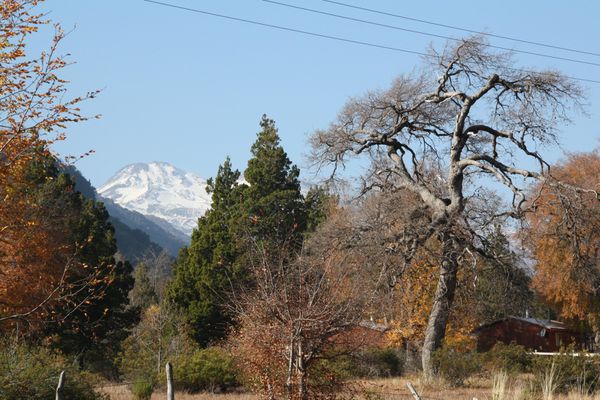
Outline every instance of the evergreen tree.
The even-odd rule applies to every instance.
[[[128,328],[136,322],[137,310],[128,309],[128,294],[133,285],[132,270],[129,263],[114,260],[114,256],[117,250],[113,227],[108,221],[109,216],[102,204],[86,198],[79,192],[74,190],[75,183],[69,175],[59,172],[56,160],[48,156],[35,159],[30,168],[31,196],[48,211],[46,217],[51,218],[66,238],[64,248],[54,249],[57,265],[68,266],[59,298],[68,300],[52,303],[48,314],[55,316],[46,327],[46,335],[51,336],[54,344],[65,353],[77,355],[82,366],[84,361],[84,355],[93,351],[98,355],[105,357],[115,354],[120,341],[126,337]]]
[[[307,227],[306,210],[303,197],[300,190],[299,169],[292,164],[280,143],[277,129],[273,120],[264,115],[260,121],[261,131],[257,133],[257,138],[251,149],[252,156],[244,173],[245,178],[249,185],[244,191],[243,201],[241,207],[238,235],[245,236],[264,248],[267,253],[286,247],[297,248],[301,245],[303,234]]]
[[[227,158],[223,165],[219,167],[216,178],[208,181],[207,190],[212,196],[212,206],[198,221],[198,226],[193,232],[190,246],[181,250],[174,267],[174,278],[167,290],[167,297],[183,310],[186,315],[196,341],[205,346],[225,336],[231,323],[231,318],[224,306],[231,284],[241,279],[241,272],[235,262],[238,256],[234,227],[238,219],[240,193],[242,189],[237,183],[240,173],[232,169],[231,161]]]
[[[148,271],[144,263],[141,263],[136,266],[133,275],[135,282],[133,288],[129,294],[130,302],[131,306],[137,307],[141,310],[144,310],[153,304],[158,304],[158,296],[153,286],[149,276]]]
[[[476,297],[477,303],[476,310],[480,323],[486,323],[510,316],[524,316],[528,312],[533,314],[539,312],[540,306],[536,303],[533,292],[530,288],[531,278],[518,264],[518,257],[510,248],[510,244],[507,238],[502,232],[498,225],[495,231],[487,237],[486,249],[488,254],[494,254],[493,260],[484,260],[479,270],[476,288]]]
[[[326,219],[330,210],[338,204],[338,200],[335,196],[331,195],[325,187],[315,186],[309,189],[305,197],[306,219],[306,233],[314,232]]]
[[[299,248],[307,225],[307,215],[303,197],[300,191],[299,169],[292,164],[281,145],[274,121],[263,116],[260,125],[261,129],[251,149],[252,156],[244,173],[247,184],[237,185],[241,173],[233,170],[229,158],[219,169],[216,178],[208,181],[207,191],[212,195],[211,209],[199,219],[198,226],[193,232],[190,246],[181,251],[174,267],[174,278],[167,291],[168,298],[178,306],[187,317],[195,340],[203,346],[225,337],[232,324],[232,319],[227,309],[228,295],[234,287],[251,285],[249,270],[253,255],[253,247],[258,244],[268,253],[275,253],[280,249]]]

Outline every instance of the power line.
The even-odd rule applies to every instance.
[[[354,5],[332,0],[322,0],[320,1],[338,5],[344,7],[356,9],[369,12],[403,19],[421,23],[455,30],[480,35],[518,42],[538,46],[560,50],[600,57],[600,53],[560,46],[513,37],[489,33],[436,22],[407,16],[379,10]]]
[[[427,57],[433,57],[431,54],[395,47],[369,42],[361,41],[335,36],[303,30],[247,19],[191,8],[186,7],[154,0],[142,0],[142,1],[172,8],[225,19],[279,30],[292,32],[320,38],[324,38],[337,41],[370,47],[399,52]],[[566,76],[566,77],[577,81],[600,84],[600,80],[596,80]],[[535,73],[535,71],[520,70],[515,68],[506,68],[511,70],[531,73]]]
[[[328,12],[304,7],[272,0],[262,0],[265,2],[277,5],[300,10],[332,17],[356,22],[392,29],[418,34],[433,37],[459,42],[463,40],[454,37],[436,34],[428,32],[410,29],[401,27],[353,17]],[[559,60],[600,67],[600,63],[598,63],[558,56],[524,50],[512,49],[510,48],[483,43],[478,43],[484,46],[501,50],[537,56],[546,58]]]
[[[277,25],[221,14],[205,11],[153,0],[143,0],[144,2],[153,3],[159,5],[207,15],[235,21],[247,23],[265,27],[271,28],[308,35],[321,38],[325,38],[333,40],[355,44],[388,50],[424,56],[429,56],[428,54],[421,52],[367,42],[318,33],[298,29]]]

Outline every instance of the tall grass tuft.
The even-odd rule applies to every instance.
[[[492,381],[492,400],[509,400],[509,394],[508,379],[508,375],[506,371],[502,370],[493,374]]]
[[[550,367],[544,371],[542,378],[541,386],[542,392],[542,400],[553,400],[558,384],[558,373],[557,368],[555,363],[553,362]]]

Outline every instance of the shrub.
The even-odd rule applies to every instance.
[[[481,370],[481,356],[477,353],[473,351],[459,351],[458,349],[445,346],[434,352],[432,359],[434,368],[441,377],[450,384],[454,386],[459,386],[463,385],[464,381]]]
[[[589,357],[584,353],[579,353],[579,356],[575,356],[572,351],[567,351],[555,356],[537,356],[534,358],[533,365],[534,378],[537,384],[536,386],[541,386],[545,376],[554,366],[555,371],[554,378],[557,392],[565,393],[573,390],[591,392],[596,391],[599,387],[598,377],[600,376],[600,366],[594,357]]]
[[[509,374],[516,374],[520,373],[531,372],[532,364],[532,357],[523,346],[512,344],[508,345],[501,343],[497,343],[491,350],[483,355],[485,366],[490,371],[504,371]]]
[[[345,380],[353,378],[362,378],[366,377],[373,378],[379,378],[395,376],[399,376],[402,372],[404,361],[402,356],[398,351],[391,349],[367,349],[352,355],[328,356],[327,353],[320,363],[319,370],[327,370],[329,374],[333,374],[339,380]]]
[[[70,400],[93,400],[106,399],[106,397],[94,392],[91,382],[91,376],[80,372],[70,366],[64,357],[43,347],[31,347],[21,344],[8,343],[7,341],[0,341],[0,399],[7,400],[42,399],[53,399],[56,385],[61,371],[65,369],[64,397]]]
[[[134,382],[131,389],[135,399],[138,400],[149,400],[154,390],[154,382],[151,380],[140,380],[135,382]]]
[[[195,350],[190,356],[181,357],[173,362],[175,384],[187,390],[194,391],[206,390],[213,391],[218,389],[222,390],[237,384],[236,375],[232,359],[227,352],[220,348],[216,347]]]
[[[403,365],[403,360],[397,351],[390,349],[375,349],[363,352],[358,356],[359,370],[361,372],[361,376],[376,377],[385,377],[398,376],[402,373]]]

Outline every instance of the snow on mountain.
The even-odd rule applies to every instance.
[[[152,162],[150,163],[137,163],[126,166],[116,173],[111,179],[98,189],[98,193],[103,197],[108,198],[123,207],[150,216],[165,220],[178,230],[189,236],[197,224],[197,220],[210,206],[211,201],[210,195],[206,193],[206,181],[199,176],[179,169],[170,164],[162,162]]]

